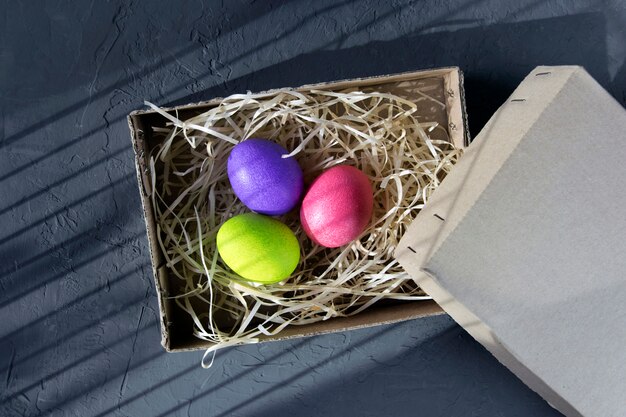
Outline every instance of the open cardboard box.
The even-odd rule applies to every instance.
[[[626,416],[626,216],[622,214],[626,205],[626,111],[580,67],[560,67],[539,67],[530,73],[506,103],[495,114],[414,221],[395,252],[398,260],[443,309],[526,383],[560,411],[570,416]],[[145,157],[152,146],[150,127],[164,122],[152,112],[135,112],[129,116],[159,302],[164,347],[171,352],[208,347],[209,343],[192,338],[189,319],[167,297],[173,289],[156,243]],[[467,145],[461,73],[456,68],[450,68],[300,87],[333,89],[356,85],[374,85],[390,89],[410,80],[437,85],[447,108],[430,116],[447,126],[457,145]],[[330,320],[306,326],[287,328],[274,339],[311,335],[406,320],[443,312],[434,302],[405,302],[392,305],[378,305],[354,317]],[[179,113],[196,114],[215,102],[178,107]]]
[[[158,295],[163,346],[170,352],[209,348],[211,343],[194,337],[192,333],[192,321],[188,313],[181,309],[169,296],[179,293],[176,280],[170,280],[156,237],[157,232],[151,199],[151,184],[147,175],[148,157],[152,148],[156,145],[152,133],[152,127],[164,126],[166,120],[155,111],[135,111],[128,116],[135,155],[139,186],[146,223],[154,277]],[[446,128],[448,135],[457,147],[465,147],[468,142],[463,91],[462,74],[458,68],[441,68],[400,74],[303,86],[295,89],[296,91],[317,90],[339,90],[351,87],[374,87],[381,92],[390,92],[410,100],[419,98],[416,88],[428,89],[430,95],[445,104],[444,108],[433,106],[427,101],[418,102],[419,114],[424,117],[423,121],[436,121]],[[337,318],[302,326],[289,326],[275,336],[264,336],[262,340],[275,340],[340,331],[407,320],[444,312],[432,301],[380,303],[357,315],[344,318]],[[210,101],[167,109],[183,120],[200,113],[218,104],[221,99],[217,98]],[[288,89],[278,89],[270,91],[277,93]]]
[[[531,72],[475,139],[411,225],[396,251],[397,259],[435,301],[498,359],[553,406],[568,416],[626,416],[626,187],[626,111],[580,67],[539,67]]]

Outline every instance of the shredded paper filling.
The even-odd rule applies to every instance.
[[[340,91],[311,90],[306,92],[282,91],[272,93],[231,95],[209,110],[185,120],[150,103],[145,103],[168,120],[165,126],[152,128],[158,144],[152,151],[148,168],[153,190],[151,195],[157,227],[157,239],[169,272],[171,298],[192,317],[195,337],[215,343],[206,352],[205,357],[223,347],[259,341],[259,337],[277,334],[287,326],[303,325],[332,318],[357,314],[383,300],[409,301],[429,299],[410,276],[400,267],[393,254],[403,234],[436,187],[461,155],[462,150],[453,146],[446,127],[433,121],[425,121],[418,111],[424,103],[445,108],[444,104],[429,95],[428,89],[421,90],[410,100],[391,93],[352,88]],[[327,168],[342,164],[354,165],[369,177],[374,195],[374,211],[370,224],[357,240],[346,246],[330,249],[316,245],[305,234],[300,224],[298,209],[278,218],[292,229],[300,243],[301,260],[291,277],[277,284],[263,285],[243,280],[222,262],[216,248],[216,234],[222,224],[232,216],[249,211],[234,194],[227,176],[226,164],[230,149],[239,142],[252,137],[269,139],[282,145],[300,164],[307,185]]]

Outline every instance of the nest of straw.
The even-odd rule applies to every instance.
[[[170,295],[194,320],[194,336],[215,343],[210,351],[235,344],[256,342],[261,335],[275,335],[287,326],[306,324],[335,317],[357,314],[380,300],[420,300],[428,298],[393,258],[393,253],[401,237],[430,195],[460,156],[461,150],[452,145],[445,125],[423,118],[418,111],[425,104],[446,107],[425,88],[412,89],[410,100],[400,95],[369,88],[337,91],[314,90],[235,95],[225,98],[208,111],[184,120],[151,104],[147,104],[168,120],[164,127],[152,129],[161,139],[150,155],[150,168],[158,242],[178,293]],[[334,249],[319,247],[309,240],[299,223],[298,210],[280,217],[294,232],[300,243],[302,259],[291,277],[277,284],[263,285],[245,281],[231,271],[221,260],[216,249],[215,237],[219,227],[232,216],[249,211],[234,195],[227,177],[226,163],[231,147],[251,136],[265,138],[283,145],[298,161],[308,184],[324,170],[339,164],[355,165],[369,177],[374,191],[374,213],[368,228],[350,245]]]

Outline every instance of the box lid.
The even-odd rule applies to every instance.
[[[566,415],[605,416],[623,415],[626,409],[626,235],[626,111],[579,66],[539,67],[532,71],[487,124],[408,229],[396,252],[399,262],[450,315],[528,385]]]

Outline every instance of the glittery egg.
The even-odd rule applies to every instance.
[[[302,170],[294,158],[283,158],[288,152],[281,146],[269,140],[252,138],[241,142],[232,149],[227,162],[227,171],[231,186],[239,199],[250,209],[258,213],[270,215],[280,215],[288,212],[298,204],[304,187]]]
[[[216,238],[218,252],[224,262],[236,273],[246,280],[267,284],[275,283],[283,280],[291,275],[297,266],[300,256],[299,242],[288,226],[273,218],[255,213],[245,213],[233,217],[225,222],[218,231]]]
[[[373,213],[373,195],[371,185],[366,175],[358,169],[351,166],[341,165],[332,168],[324,172],[312,183],[303,200],[300,212],[301,222],[304,230],[311,240],[323,246],[332,248],[342,246],[356,239],[364,230],[369,223]]]

